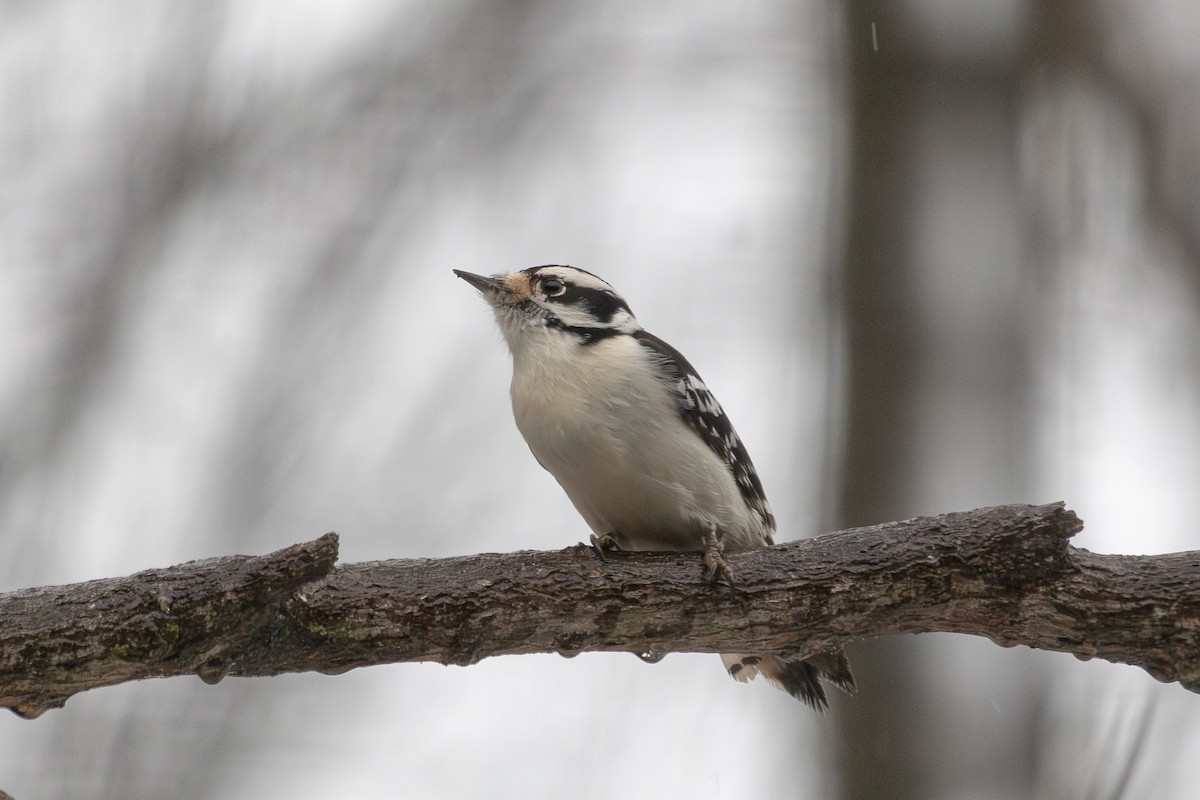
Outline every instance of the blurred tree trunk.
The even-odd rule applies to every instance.
[[[839,528],[913,516],[931,505],[1021,491],[1026,379],[1019,305],[1020,251],[1014,188],[1016,59],[1002,47],[982,56],[952,38],[964,33],[951,25],[931,34],[912,9],[882,2],[845,3],[848,69],[849,146],[841,293],[845,343],[845,446],[834,526]],[[946,796],[956,779],[953,749],[942,748],[952,724],[930,707],[939,702],[935,684],[952,668],[923,653],[935,643],[909,638],[866,642],[849,651],[861,692],[837,709],[839,794],[847,800],[885,797],[900,800]],[[996,742],[978,742],[979,793],[991,785],[1018,792],[1032,770],[1013,768],[1025,755],[1011,749],[1021,739],[1006,732]],[[996,456],[960,475],[947,452],[952,444],[988,447]],[[930,251],[960,253],[962,258],[931,258]],[[1009,731],[1026,726],[1026,719],[1013,719]],[[978,307],[990,310],[977,321],[970,316]],[[959,428],[942,424],[941,414],[956,420]],[[982,234],[981,243],[961,241]]]
[[[905,300],[910,294],[911,271],[905,261],[906,216],[912,176],[906,174],[916,106],[914,72],[920,68],[907,54],[887,43],[878,51],[873,48],[886,15],[882,2],[847,2],[849,145],[846,185],[846,211],[842,293],[846,348],[845,447],[835,527],[857,526],[902,515],[907,503],[902,479],[909,450],[905,434],[906,406],[912,396],[917,348]],[[839,795],[847,800],[884,797],[906,800],[926,797],[915,746],[920,740],[911,704],[921,691],[915,658],[916,641],[887,639],[864,643],[849,650],[860,690],[857,696],[837,709]],[[897,730],[914,735],[893,736]]]

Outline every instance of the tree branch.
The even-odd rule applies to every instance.
[[[818,651],[860,638],[935,631],[981,634],[1004,646],[1022,645],[1137,665],[1155,677],[1200,692],[1200,551],[1147,557],[1094,554],[1067,544],[1083,523],[1061,505],[1004,506],[854,529],[756,551],[728,555],[739,587],[712,589],[703,581],[699,554],[618,554],[601,563],[585,545],[554,552],[527,552],[335,565],[338,538],[332,534],[261,557],[228,556],[108,580],[0,594],[0,704],[30,719],[87,689],[145,678],[192,674],[214,683],[227,674],[252,677],[304,671],[339,673],[360,666],[406,661],[469,664],[494,655],[541,652],[628,651],[652,658],[679,651],[726,652]]]

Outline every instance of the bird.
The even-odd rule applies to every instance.
[[[488,276],[455,269],[453,273],[479,291],[490,306],[512,357],[511,403],[516,425],[537,461],[555,478],[592,531],[591,540],[601,558],[606,551],[702,551],[710,582],[723,576],[732,586],[733,576],[722,554],[772,546],[776,522],[751,458],[720,404],[688,360],[677,350],[641,326],[627,302],[605,279],[574,266],[551,264]],[[817,710],[828,707],[823,681],[851,693],[856,685],[845,654],[841,649],[800,656],[777,653],[761,655],[721,654],[725,667],[735,680],[746,682],[758,675]]]

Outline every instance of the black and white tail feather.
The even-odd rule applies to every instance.
[[[511,392],[516,422],[536,458],[558,481],[594,532],[606,544],[629,550],[704,550],[713,532],[726,552],[771,546],[776,523],[750,456],[720,404],[688,361],[677,350],[641,327],[624,299],[608,283],[589,272],[569,266],[547,265],[490,277],[455,270],[456,274],[478,289],[491,306],[515,361]],[[823,680],[851,693],[855,685],[845,653],[836,650],[806,657],[721,655],[727,669],[736,680],[747,681],[758,675],[818,710],[828,705]]]
[[[806,659],[776,654],[761,657],[724,654],[720,655],[731,677],[741,682],[747,682],[760,674],[773,685],[819,711],[824,710],[829,703],[821,681],[831,683],[847,693],[854,693],[855,686],[849,663],[842,650],[811,655]]]

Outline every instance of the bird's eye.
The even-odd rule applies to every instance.
[[[566,288],[565,284],[561,280],[554,278],[545,278],[541,284],[541,288],[547,297],[554,297],[562,294]]]

